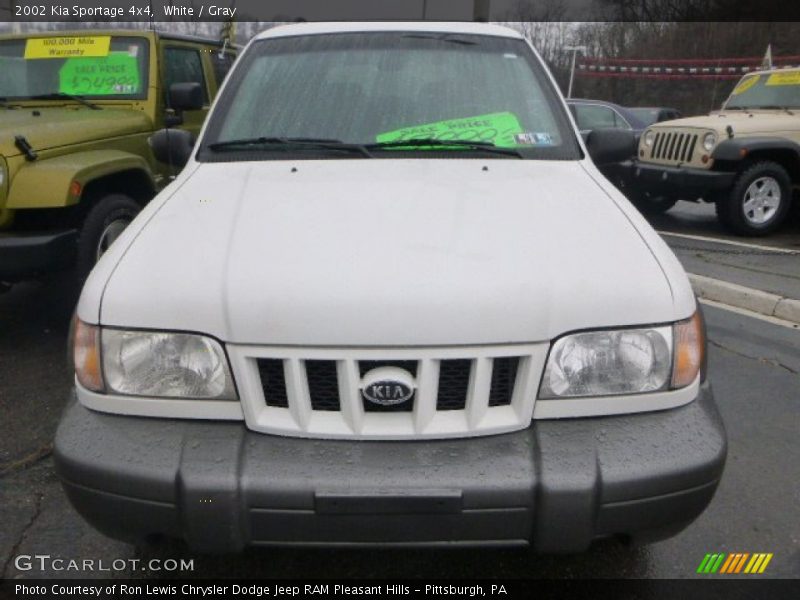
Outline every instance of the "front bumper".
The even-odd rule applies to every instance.
[[[60,424],[55,443],[56,468],[71,502],[87,521],[108,535],[133,542],[157,534],[185,539],[196,551],[238,551],[249,545],[307,544],[311,545],[368,544],[528,544],[542,552],[584,551],[594,539],[618,535],[648,540],[674,534],[698,516],[710,502],[721,476],[726,454],[726,435],[709,386],[705,383],[695,401],[679,408],[646,414],[580,419],[535,421],[527,430],[501,435],[455,440],[418,441],[327,441],[282,437],[249,432],[242,423],[158,419],[100,414],[71,401]]]
[[[630,186],[639,191],[649,193],[653,196],[667,196],[687,200],[695,200],[701,197],[709,201],[708,196],[716,192],[723,191],[731,187],[736,176],[734,172],[715,171],[681,167],[670,167],[662,165],[649,164],[636,161],[632,161],[623,166],[629,173],[626,179]]]
[[[34,233],[0,232],[0,281],[14,281],[30,277],[40,273],[48,272],[69,266],[75,259],[77,244],[77,230],[68,230],[55,233]]]

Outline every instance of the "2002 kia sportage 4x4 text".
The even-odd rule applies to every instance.
[[[580,551],[597,538],[617,536],[647,541],[671,535],[696,518],[710,501],[722,474],[727,439],[705,375],[705,333],[698,305],[679,262],[631,204],[599,174],[592,161],[633,151],[633,140],[620,132],[594,131],[584,146],[548,70],[527,42],[514,31],[486,24],[300,24],[271,29],[253,40],[232,70],[196,143],[177,131],[152,137],[154,151],[187,159],[183,172],[145,208],[97,264],[83,289],[75,324],[76,399],[67,407],[56,437],[56,465],[71,502],[88,521],[111,536],[137,541],[155,535],[182,538],[199,551],[236,551],[252,544],[526,543],[541,551]]]

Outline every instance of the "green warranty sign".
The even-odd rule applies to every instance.
[[[517,136],[524,133],[516,116],[510,112],[500,112],[465,118],[442,121],[408,127],[380,134],[375,139],[379,143],[431,138],[444,141],[451,140],[490,142],[499,147],[514,147],[521,144]]]
[[[136,57],[130,55],[126,52],[113,52],[103,57],[76,57],[67,59],[59,72],[59,91],[66,94],[93,96],[118,95],[125,95],[136,94],[140,92],[139,70]]]

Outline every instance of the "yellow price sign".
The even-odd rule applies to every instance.
[[[111,36],[76,36],[71,37],[30,38],[26,42],[24,58],[27,60],[32,59],[58,59],[80,57],[106,57],[109,53]]]
[[[739,82],[731,94],[738,95],[746,91],[755,85],[759,80],[761,76],[755,75],[743,79]]]
[[[771,86],[796,85],[800,85],[800,71],[789,71],[787,72],[779,72],[771,74],[767,80],[766,85]]]

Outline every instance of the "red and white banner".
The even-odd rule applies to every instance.
[[[628,59],[583,57],[576,65],[576,72],[582,76],[599,77],[670,79],[739,79],[743,74],[762,69],[762,58],[681,59]],[[772,58],[773,68],[783,68],[800,67],[800,55]]]

